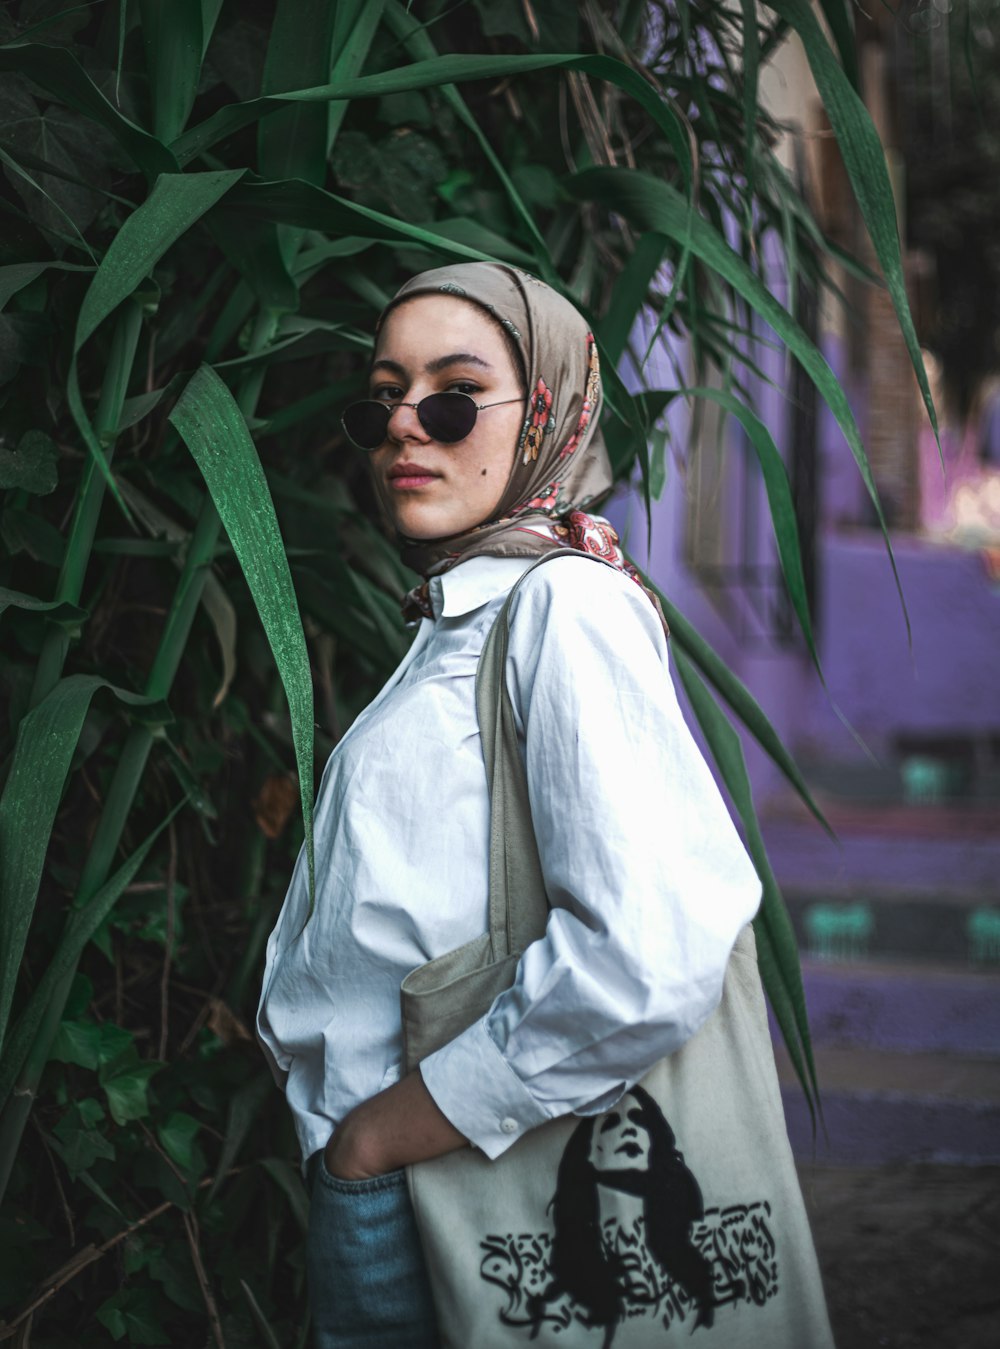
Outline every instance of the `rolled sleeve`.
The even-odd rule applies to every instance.
[[[423,1060],[419,1068],[425,1085],[438,1106],[454,1126],[491,1159],[495,1159],[526,1132],[550,1118],[516,1075],[493,1041],[482,1018],[455,1039]]]

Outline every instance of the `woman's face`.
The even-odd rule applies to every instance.
[[[369,397],[382,401],[416,403],[431,393],[458,391],[471,395],[477,404],[511,402],[481,411],[469,436],[453,445],[434,441],[421,424],[414,407],[396,406],[389,419],[386,442],[370,455],[377,490],[391,521],[402,535],[423,541],[461,534],[494,516],[509,479],[526,407],[514,365],[498,325],[473,304],[450,295],[421,295],[394,308],[387,317],[379,334],[370,379]]]
[[[589,1160],[596,1171],[625,1170],[644,1170],[648,1168],[651,1143],[650,1135],[643,1121],[643,1110],[638,1100],[630,1093],[626,1093],[616,1105],[596,1119],[592,1136]]]

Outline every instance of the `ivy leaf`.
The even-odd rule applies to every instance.
[[[112,1063],[132,1047],[132,1037],[129,1032],[109,1022],[100,1024],[87,1020],[63,1019],[54,1039],[50,1057],[60,1062],[71,1063],[95,1071],[103,1065]]]
[[[352,188],[360,201],[408,221],[430,221],[433,217],[433,188],[448,178],[448,165],[438,146],[429,138],[408,128],[400,127],[374,144],[364,133],[353,131],[341,132],[330,163],[341,185]]]
[[[95,1023],[82,1021],[63,1021],[60,1025],[53,1042],[49,1057],[58,1062],[69,1063],[95,1071],[99,1065],[99,1047],[101,1035],[101,1027]]]
[[[50,437],[40,430],[29,430],[20,439],[14,451],[0,447],[0,489],[20,488],[36,495],[46,495],[57,487],[57,475],[56,464],[58,457],[57,447]]]
[[[107,1328],[115,1342],[127,1337],[131,1345],[169,1345],[171,1341],[160,1328],[162,1317],[157,1299],[146,1288],[128,1287],[122,1289],[105,1302],[97,1312],[97,1319]]]
[[[76,113],[52,103],[43,111],[23,85],[8,78],[0,104],[3,112],[2,143],[16,157],[20,152],[67,174],[66,178],[43,172],[32,172],[37,187],[20,175],[8,172],[9,181],[40,228],[63,233],[68,215],[83,234],[99,212],[104,200],[99,188],[107,181],[113,169],[121,167],[122,158],[111,135],[92,122],[81,120]]]
[[[7,384],[16,377],[22,365],[42,366],[47,359],[49,343],[53,330],[51,320],[45,315],[27,312],[3,314],[0,318],[0,384]]]
[[[89,1097],[76,1102],[74,1107],[86,1127],[92,1128],[105,1118],[105,1112],[99,1102],[94,1097]]]
[[[9,553],[14,554],[24,551],[34,560],[50,567],[61,567],[65,553],[65,538],[52,523],[28,510],[9,505],[4,509],[0,527],[0,535]]]
[[[87,1170],[96,1160],[103,1159],[114,1161],[116,1157],[115,1147],[96,1127],[105,1117],[105,1112],[95,1098],[85,1098],[72,1106],[55,1127],[53,1134],[63,1145],[60,1152],[63,1161],[74,1178],[81,1172]]]
[[[150,1260],[148,1266],[150,1276],[161,1286],[167,1298],[176,1305],[190,1312],[203,1314],[204,1302],[197,1284],[190,1271],[190,1259],[182,1259],[182,1252],[178,1248],[176,1258],[170,1258],[169,1254],[159,1253]]]
[[[157,1135],[164,1150],[177,1165],[187,1172],[197,1169],[197,1157],[194,1145],[196,1136],[200,1128],[199,1122],[184,1111],[174,1111],[162,1125],[158,1126]]]
[[[149,1079],[163,1066],[158,1062],[140,1062],[133,1044],[128,1049],[110,1062],[102,1065],[99,1072],[99,1081],[104,1090],[112,1116],[117,1124],[124,1124],[131,1120],[147,1117],[149,1113],[147,1091]]]

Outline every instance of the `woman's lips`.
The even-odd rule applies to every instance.
[[[397,490],[410,490],[425,486],[440,476],[416,464],[405,463],[395,466],[388,475],[389,486]]]

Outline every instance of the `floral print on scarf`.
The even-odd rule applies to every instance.
[[[598,352],[596,342],[592,333],[588,332],[586,338],[588,346],[588,373],[584,399],[579,419],[573,434],[560,453],[560,459],[570,456],[578,447],[590,421],[600,393],[600,369]]]
[[[543,379],[539,378],[534,392],[529,402],[529,414],[526,419],[522,435],[524,464],[537,460],[544,436],[551,433],[555,426],[555,419],[552,412],[553,395]]]

